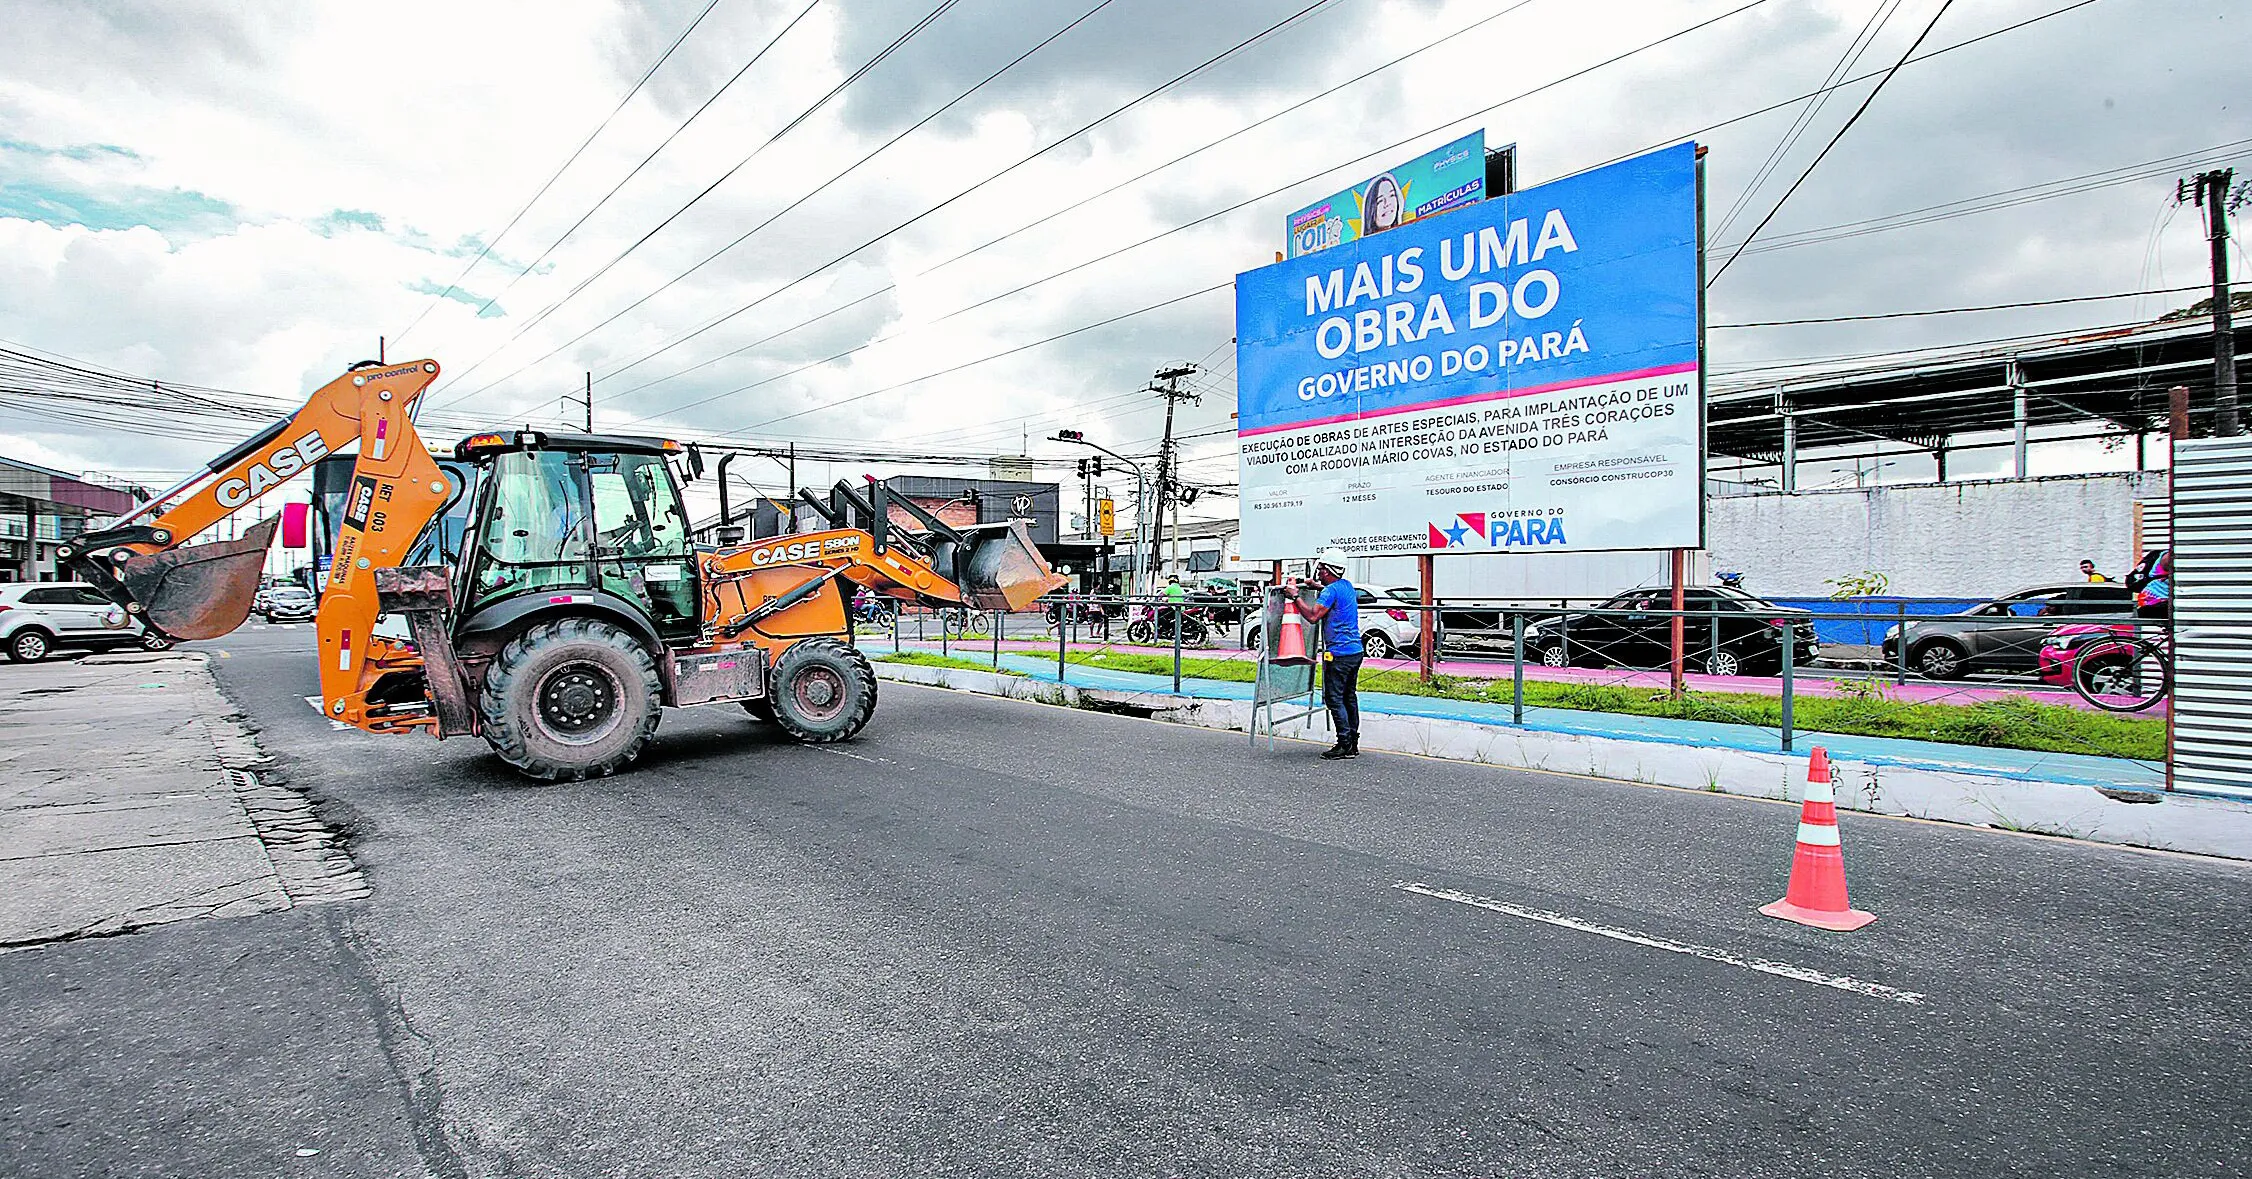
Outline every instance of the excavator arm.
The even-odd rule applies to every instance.
[[[366,705],[366,692],[383,675],[420,666],[414,654],[371,634],[379,609],[373,570],[399,566],[420,532],[444,506],[449,486],[415,430],[411,410],[440,371],[434,360],[386,366],[362,363],[314,392],[295,414],[272,425],[109,528],[83,534],[62,552],[75,571],[153,629],[175,639],[210,639],[233,631],[248,617],[279,516],[262,521],[234,540],[187,546],[186,541],[242,511],[323,457],[358,443],[357,459],[317,620],[324,713],[365,728],[398,727]]]
[[[951,533],[928,544],[901,544],[889,528],[885,537],[853,527],[795,534],[704,554],[705,616],[715,639],[729,642],[749,632],[771,641],[835,633],[844,628],[841,580],[893,597],[939,607],[965,605],[982,610],[1018,611],[1065,583],[1042,559],[1021,522]]]

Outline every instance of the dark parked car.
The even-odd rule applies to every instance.
[[[2133,591],[2118,583],[2075,583],[2022,590],[1981,604],[1963,612],[1907,623],[1904,637],[1900,625],[1888,629],[1881,645],[1886,659],[1896,660],[1904,638],[1909,668],[1933,679],[1954,679],[1973,672],[2025,673],[2037,670],[2043,639],[2058,627],[2060,620],[2133,614]]]
[[[1687,663],[1692,669],[1716,675],[1763,674],[1781,670],[1780,631],[1787,625],[1792,633],[1794,665],[1807,666],[1820,654],[1810,612],[1777,606],[1739,590],[1724,587],[1701,587],[1684,590],[1684,609],[1694,613],[1685,621],[1684,642]],[[1670,663],[1670,588],[1643,588],[1616,595],[1596,609],[1602,613],[1568,613],[1528,623],[1525,633],[1526,658],[1548,666],[1612,666],[1651,669]]]

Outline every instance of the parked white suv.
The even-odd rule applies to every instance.
[[[126,646],[160,651],[170,646],[170,641],[148,631],[89,584],[78,582],[0,583],[0,647],[13,662],[36,662],[63,648],[107,650]]]
[[[1370,658],[1387,659],[1417,655],[1420,642],[1420,624],[1415,602],[1398,596],[1389,591],[1355,587],[1365,655]],[[1244,647],[1248,650],[1259,650],[1261,637],[1261,622],[1255,610],[1245,632]],[[1443,649],[1443,629],[1438,638]]]

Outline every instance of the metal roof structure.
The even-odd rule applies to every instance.
[[[1708,449],[1713,454],[1789,466],[1816,450],[1888,443],[1938,456],[1943,480],[1945,455],[1956,435],[2016,431],[2023,447],[2031,430],[2064,425],[2088,425],[2088,432],[2070,437],[2141,436],[2168,429],[2169,387],[2189,386],[2193,435],[2210,433],[2213,420],[2213,332],[2210,317],[2106,328],[2061,336],[2033,337],[1890,355],[1870,362],[1833,367],[1779,366],[1713,376],[1706,409]],[[2234,326],[2240,355],[2252,346],[2252,324],[2240,318]],[[2053,433],[2029,441],[2059,441]]]

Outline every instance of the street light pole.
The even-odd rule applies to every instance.
[[[1135,530],[1133,541],[1133,566],[1127,585],[1127,595],[1132,596],[1139,595],[1143,572],[1143,538],[1144,524],[1149,514],[1147,478],[1140,464],[1108,448],[1087,440],[1080,430],[1059,430],[1055,436],[1056,440],[1085,446],[1110,457],[1123,464],[1135,474],[1137,481]]]

